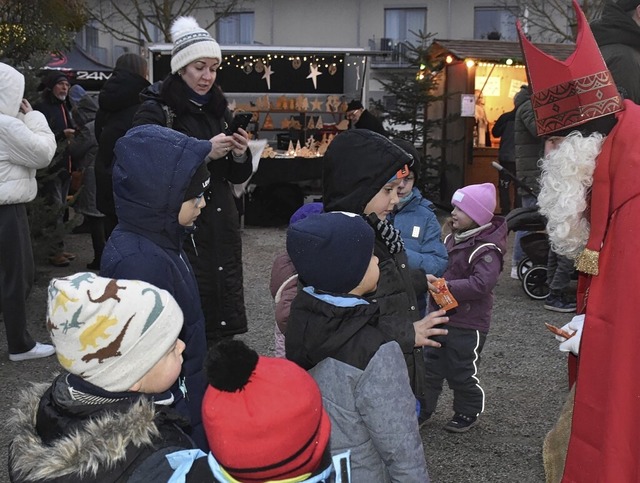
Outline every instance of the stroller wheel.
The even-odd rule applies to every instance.
[[[525,273],[534,265],[532,261],[529,257],[525,257],[518,263],[517,268],[517,272],[519,280],[523,279]]]
[[[537,300],[541,300],[546,298],[550,292],[547,282],[547,270],[546,266],[536,265],[527,270],[522,279],[523,288],[526,294],[531,298]]]

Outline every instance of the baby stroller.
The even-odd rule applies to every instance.
[[[509,212],[506,218],[509,231],[526,231],[531,232],[520,238],[520,244],[525,256],[519,263],[517,267],[518,278],[522,281],[523,290],[531,298],[537,300],[545,299],[548,295],[550,290],[547,281],[547,260],[550,247],[546,231],[546,219],[538,212],[538,206],[517,208]],[[515,184],[534,196],[536,196],[532,189],[510,172],[494,161],[493,166],[513,180]]]

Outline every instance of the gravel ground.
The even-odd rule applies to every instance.
[[[464,434],[452,434],[443,430],[443,426],[452,415],[450,392],[445,388],[437,411],[421,432],[432,481],[437,483],[498,482],[544,482],[541,453],[542,441],[559,412],[566,394],[566,358],[557,349],[557,344],[542,323],[549,322],[561,325],[571,320],[570,314],[558,314],[544,310],[541,302],[528,298],[518,282],[509,278],[509,272],[505,269],[497,286],[492,326],[482,356],[479,374],[481,383],[486,395],[486,407],[478,426]],[[268,287],[271,261],[284,247],[286,229],[246,227],[244,231],[245,293],[250,329],[242,338],[262,354],[271,355],[273,347],[273,304]],[[39,264],[36,285],[30,298],[30,331],[40,341],[48,340],[44,326],[46,304],[46,287],[50,278],[83,270],[92,257],[89,235],[68,235],[66,248],[79,256],[70,266],[61,269]],[[28,381],[47,381],[58,368],[56,358],[18,363],[9,362],[5,352],[0,357],[0,377],[6,390],[0,392],[0,418],[6,419],[17,390]],[[6,461],[6,448],[11,436],[3,430],[0,434],[0,461]],[[9,482],[6,468],[2,465],[0,483]]]

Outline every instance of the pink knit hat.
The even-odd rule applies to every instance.
[[[453,194],[451,203],[467,214],[471,219],[481,226],[490,222],[493,217],[493,214],[496,207],[496,191],[495,186],[491,183],[485,183],[470,185],[459,189]]]

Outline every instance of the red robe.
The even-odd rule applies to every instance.
[[[592,195],[591,242],[599,231],[602,244],[599,257],[599,274],[591,277],[586,297],[586,318],[581,342],[572,428],[563,479],[564,483],[640,483],[640,106],[625,100],[625,110],[616,114],[618,122],[605,141],[601,152],[597,159]]]

